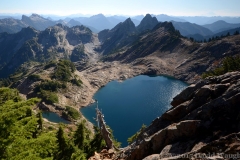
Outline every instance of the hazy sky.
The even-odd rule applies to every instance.
[[[81,13],[94,15],[95,14],[102,13],[106,15],[137,15],[149,13],[152,14],[163,14],[179,16],[236,16],[240,17],[240,0],[0,0],[0,13],[15,13],[28,14],[32,13],[43,14],[68,15]]]

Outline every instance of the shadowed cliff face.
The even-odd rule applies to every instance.
[[[200,81],[196,84],[191,85],[174,98],[171,104],[174,106],[161,116],[154,120],[150,126],[145,129],[134,143],[124,149],[123,159],[139,160],[151,155],[148,159],[154,157],[159,159],[172,155],[203,154],[213,153],[232,154],[236,154],[238,151],[240,146],[239,135],[240,128],[239,124],[240,84],[239,77],[240,79],[240,72],[229,72],[222,76],[212,77]],[[176,157],[172,159],[177,159],[180,157]]]

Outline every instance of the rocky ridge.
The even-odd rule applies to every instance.
[[[240,77],[240,72],[229,72],[224,75],[208,78],[191,85],[174,98],[172,102],[172,107],[160,117],[154,120],[151,125],[144,130],[135,142],[130,145],[123,150],[121,157],[128,160],[132,159],[136,160],[145,158],[145,160],[150,159],[181,159],[181,157],[193,156],[191,158],[197,155],[204,155],[209,158],[213,158],[210,156],[217,156],[221,159],[225,159],[225,156],[232,154],[237,154],[240,148],[239,133],[240,129],[239,125],[240,83],[239,79]]]
[[[42,31],[38,31],[30,27],[22,29],[21,31],[15,34],[11,34],[5,33],[0,34],[0,48],[1,66],[1,77],[5,77],[12,73],[22,64],[29,61],[45,62],[54,59],[59,59],[63,58],[67,59],[71,59],[72,61],[87,60],[97,55],[93,48],[99,47],[99,42],[96,34],[92,33],[91,30],[83,26],[76,26],[71,28],[59,24]]]

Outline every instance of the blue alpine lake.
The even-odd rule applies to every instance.
[[[70,122],[62,118],[57,114],[53,112],[43,112],[42,115],[42,117],[47,119],[48,121],[56,123],[62,123],[69,124]]]
[[[127,146],[127,139],[134,134],[141,128],[142,124],[150,125],[152,121],[156,118],[160,116],[167,110],[171,107],[170,103],[175,96],[188,86],[188,84],[174,78],[166,76],[151,76],[142,75],[120,82],[116,81],[112,81],[98,91],[96,93],[93,98],[98,100],[98,105],[104,116],[105,121],[110,127],[113,131],[115,138],[122,143],[122,147]],[[96,121],[94,119],[96,116],[95,107],[96,109],[96,103],[95,103],[81,109],[82,114],[91,122],[96,125]]]

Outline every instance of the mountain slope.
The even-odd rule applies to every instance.
[[[78,26],[69,28],[60,24],[56,25],[57,26],[50,27],[43,31],[37,31],[32,28],[23,29],[19,32],[15,34],[10,34],[4,33],[0,34],[0,53],[3,53],[0,55],[1,69],[1,77],[4,77],[14,72],[19,66],[25,62],[30,61],[35,61],[42,62],[58,58],[65,58],[70,59],[73,61],[77,61],[83,59],[88,59],[92,56],[89,54],[95,54],[93,50],[90,49],[95,47],[95,38],[92,32],[87,28],[83,26]],[[87,47],[85,50],[85,45]]]
[[[30,27],[26,28],[24,28],[19,32],[14,34],[2,33],[0,35],[0,62],[1,66],[0,68],[7,64],[11,59],[14,54],[20,49],[25,42],[31,39],[32,39],[37,36],[39,32],[34,29]]]
[[[223,16],[225,17],[219,16],[214,16],[210,17],[202,16],[179,16],[181,17],[177,17],[183,19],[191,23],[195,23],[199,25],[201,25],[210,24],[220,20],[222,20],[228,23],[240,23],[240,17],[231,17]]]
[[[194,24],[187,22],[173,22],[175,21],[172,22],[175,28],[180,31],[180,33],[184,36],[192,35],[195,34],[199,34],[203,36],[206,36],[213,35],[213,32],[208,29],[196,24]]]
[[[2,32],[15,33],[19,32],[23,28],[25,28],[29,26],[34,28],[37,30],[44,30],[48,27],[53,26],[57,23],[64,23],[62,22],[55,22],[48,19],[46,19],[36,14],[32,14],[32,15],[28,17],[24,15],[22,15],[22,19],[20,20],[11,18],[1,19],[0,22],[0,33]]]
[[[155,75],[162,74],[167,74],[189,82],[193,82],[199,79],[201,74],[207,70],[209,70],[221,64],[222,59],[227,56],[239,55],[240,51],[240,42],[239,44],[240,35],[236,35],[227,37],[217,40],[206,43],[200,43],[192,42],[187,39],[182,37],[178,31],[176,31],[171,22],[163,22],[165,23],[160,23],[151,30],[137,35],[133,41],[120,50],[117,50],[112,54],[104,57],[104,60],[109,61],[119,61],[123,63],[130,63],[134,65],[142,68],[142,74],[151,74]]]
[[[134,42],[126,49],[124,53],[112,55],[112,57],[111,58],[126,61],[133,61],[137,59],[138,58],[145,57],[155,52],[156,51],[160,51],[165,52],[171,50],[173,51],[179,44],[181,40],[180,39],[181,36],[179,32],[175,30],[175,29],[172,24],[173,23],[165,22],[164,23],[160,23],[154,27],[151,31],[144,33],[140,34]]]
[[[55,25],[55,22],[52,21],[48,19],[46,19],[36,14],[33,14],[29,17],[28,17],[24,15],[23,14],[22,19],[21,21],[30,26],[38,30],[43,30],[47,28],[48,27]]]
[[[117,49],[122,47],[132,42],[137,31],[134,24],[129,17],[128,19],[123,22],[120,23],[110,30],[104,30],[100,32],[99,32],[98,36],[100,41],[103,42],[101,46],[101,52],[103,52],[103,54],[109,54],[113,49]]]
[[[236,24],[234,24],[228,23],[222,20],[220,20],[215,22],[211,24],[208,24],[202,26],[206,28],[207,28],[213,32],[216,33],[222,32],[223,31],[232,29],[240,27],[240,23]]]
[[[23,28],[27,28],[25,27],[29,26],[20,20],[15,19],[11,18],[6,18],[4,19],[0,19],[0,33],[3,32],[14,33],[18,32]]]

